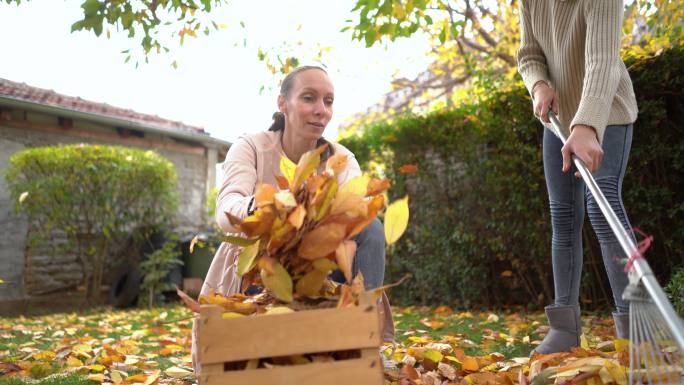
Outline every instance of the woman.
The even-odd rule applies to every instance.
[[[321,135],[332,117],[334,96],[333,86],[327,74],[321,67],[303,66],[292,71],[283,80],[277,102],[279,112],[274,113],[274,122],[268,131],[242,137],[230,147],[223,165],[223,181],[217,196],[216,220],[222,232],[235,233],[236,229],[227,220],[226,211],[242,219],[253,211],[253,199],[256,186],[261,183],[277,185],[275,176],[279,174],[280,157],[287,156],[295,165],[303,154],[327,142]],[[352,268],[354,276],[359,270],[363,273],[366,289],[382,286],[384,278],[385,252],[384,232],[381,224],[377,219],[354,238],[358,245]],[[233,244],[222,243],[213,259],[200,294],[207,294],[210,289],[227,296],[241,291],[240,280],[236,273],[239,248]],[[321,157],[326,158],[335,153],[345,154],[348,158],[348,168],[339,177],[340,185],[361,173],[359,165],[350,151],[337,143],[329,143],[329,148]],[[387,296],[383,296],[382,307],[384,326],[383,337],[390,342],[394,340],[394,330]],[[199,367],[196,352],[196,332],[193,326],[193,362],[198,375]],[[326,166],[323,160],[321,167]]]
[[[620,55],[623,2],[619,0],[520,0],[521,45],[518,51],[518,69],[532,97],[534,112],[548,127],[549,121],[547,114],[550,108],[557,113],[563,126],[569,128],[566,146],[548,128],[544,130],[543,157],[552,221],[552,260],[555,294],[554,304],[545,308],[551,331],[535,350],[540,353],[567,351],[578,345],[581,332],[580,310],[578,301],[582,262],[582,226],[585,210],[585,198],[591,223],[600,243],[604,261],[617,309],[613,314],[618,338],[629,338],[628,304],[622,298],[622,293],[628,282],[622,263],[626,257],[597,204],[572,166],[571,154],[578,156],[588,167],[625,229],[631,229],[622,201],[621,189],[632,140],[632,123],[636,120],[637,108],[631,80]]]

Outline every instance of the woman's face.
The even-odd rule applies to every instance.
[[[294,79],[288,97],[279,96],[278,101],[279,110],[285,114],[286,122],[285,130],[294,134],[298,137],[305,140],[316,140],[321,137],[325,128],[331,119],[333,111],[334,90],[331,81],[325,72],[315,69],[310,69],[298,73]]]

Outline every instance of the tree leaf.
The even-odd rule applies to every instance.
[[[255,260],[258,254],[259,249],[260,241],[257,240],[256,242],[243,248],[238,257],[237,272],[238,276],[242,276],[251,270],[255,265]]]
[[[283,177],[285,178],[288,183],[287,186],[291,185],[294,179],[295,173],[297,167],[290,159],[283,155],[280,159],[280,163],[279,167]],[[288,188],[281,185],[281,189]]]
[[[284,267],[279,262],[273,263],[273,274],[269,274],[265,269],[262,269],[261,274],[261,278],[266,288],[270,290],[276,298],[284,302],[292,302],[293,298],[293,285],[292,278]]]
[[[335,251],[335,253],[337,264],[344,275],[347,282],[351,282],[353,277],[352,274],[352,270],[353,262],[355,255],[357,247],[357,243],[352,240],[346,240],[339,245]]]
[[[346,169],[348,162],[348,158],[345,154],[336,153],[326,161],[326,169],[332,172],[336,176],[342,173]]]
[[[408,221],[409,217],[408,196],[404,198],[396,201],[389,205],[385,214],[384,223],[384,231],[387,244],[392,244],[398,240],[407,228]]]
[[[288,215],[288,221],[293,227],[297,229],[301,228],[303,222],[306,217],[307,211],[303,205],[299,205]]]
[[[353,193],[361,196],[365,196],[368,188],[368,185],[371,179],[369,176],[364,174],[353,178],[342,185],[340,189],[340,193]]]
[[[334,223],[330,223],[318,227],[303,236],[301,243],[298,249],[298,255],[303,258],[311,260],[324,257],[334,252],[345,237],[346,227],[344,224]]]
[[[259,240],[258,238],[245,238],[236,236],[224,235],[219,235],[218,238],[221,242],[225,242],[233,244],[244,247],[248,246],[253,244]]]
[[[296,292],[300,295],[310,297],[315,297],[320,295],[320,291],[326,278],[329,273],[322,271],[316,269],[309,272],[297,281],[296,288]]]
[[[320,163],[320,154],[327,148],[327,144],[325,144],[303,154],[298,163],[294,175],[294,177],[290,185],[292,191],[298,191],[302,184],[309,176],[315,172]]]
[[[344,213],[352,217],[366,216],[368,212],[368,207],[367,203],[362,196],[349,192],[344,192],[340,191],[335,197],[331,204],[330,215],[342,214]]]
[[[278,191],[274,186],[267,184],[259,184],[256,189],[254,196],[255,202],[255,207],[259,208],[269,204],[273,204],[275,196]]]

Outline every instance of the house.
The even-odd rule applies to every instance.
[[[215,186],[216,164],[223,160],[231,143],[210,136],[203,129],[159,117],[65,95],[0,78],[0,277],[6,282],[0,286],[0,302],[30,298],[72,287],[82,276],[80,266],[73,257],[50,255],[28,255],[26,244],[27,220],[14,212],[4,175],[11,155],[27,147],[75,143],[95,143],[128,146],[154,150],[168,159],[175,165],[178,177],[179,208],[175,222],[175,232],[182,235],[206,229],[212,219],[207,217],[206,202],[209,190]]]

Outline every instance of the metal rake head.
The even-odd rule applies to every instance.
[[[630,385],[643,384],[684,384],[684,356],[676,341],[670,327],[642,284],[629,284],[623,296],[630,302],[630,368],[629,379]]]

